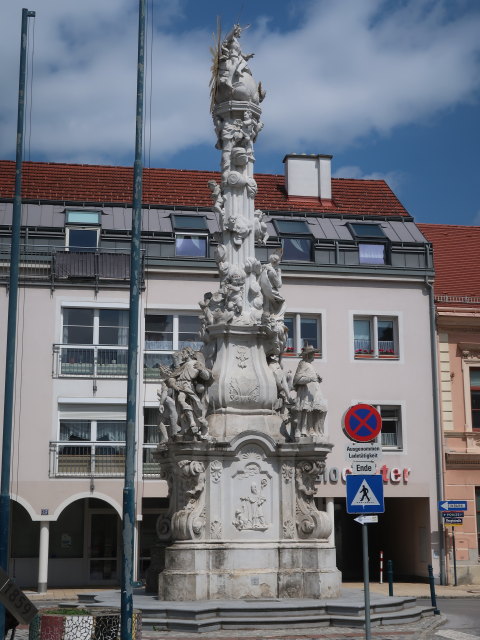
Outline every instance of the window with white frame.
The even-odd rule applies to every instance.
[[[369,358],[390,359],[395,359],[399,357],[398,338],[398,320],[396,317],[359,315],[354,317],[354,354],[357,359]]]
[[[173,362],[172,353],[188,346],[198,351],[204,344],[199,338],[201,324],[198,315],[183,313],[176,313],[148,312],[145,317],[144,376],[148,378],[159,378],[161,366],[171,366]]]
[[[87,211],[67,210],[65,213],[65,231],[66,247],[69,251],[82,252],[88,252],[97,250],[99,242],[101,223],[101,212],[97,211]]]
[[[57,345],[59,375],[86,376],[125,376],[127,372],[128,318],[128,309],[70,307],[63,307],[62,312],[62,344]]]
[[[82,413],[76,417],[60,418],[58,442],[51,443],[50,450],[54,457],[51,464],[51,470],[55,476],[120,476],[124,473],[126,426],[126,419],[108,419],[104,416],[96,418],[90,418]]]
[[[402,428],[401,411],[401,407],[397,405],[373,405],[379,412],[382,419],[382,428],[379,440],[383,449],[388,450],[402,450],[403,448]]]
[[[309,345],[319,350],[317,355],[321,356],[321,316],[317,315],[298,314],[285,315],[284,323],[288,330],[287,341],[284,355],[298,356],[302,349]]]

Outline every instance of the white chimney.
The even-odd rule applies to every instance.
[[[289,197],[310,197],[317,198],[321,200],[332,200],[331,175],[331,164],[332,156],[319,154],[305,155],[289,154],[284,157],[285,169],[285,188]]]

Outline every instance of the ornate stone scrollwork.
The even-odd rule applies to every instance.
[[[177,489],[179,495],[183,494],[183,500],[186,506],[172,515],[172,533],[175,539],[179,540],[198,539],[202,537],[204,533],[205,521],[205,515],[204,511],[205,503],[205,468],[203,462],[184,460],[178,462],[178,474],[176,479],[180,484],[182,488]]]
[[[211,523],[210,528],[210,535],[212,539],[221,539],[222,537],[222,524],[219,520],[215,520]]]
[[[290,483],[293,478],[294,473],[294,469],[292,465],[288,463],[283,463],[281,469],[283,479],[286,484]]]
[[[222,475],[223,469],[223,468],[222,464],[220,460],[213,460],[210,464],[210,475],[214,483],[218,483],[220,480]]]
[[[325,465],[317,461],[305,460],[297,463],[295,471],[296,486],[297,492],[296,516],[297,520],[296,524],[298,537],[303,539],[307,538],[324,539],[330,535],[332,528],[332,523],[327,513],[318,510],[314,502],[315,488],[315,479],[322,472]]]
[[[287,539],[291,539],[294,538],[295,534],[295,525],[293,521],[289,519],[289,520],[284,521],[283,526],[283,537]]]

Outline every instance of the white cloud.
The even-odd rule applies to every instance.
[[[381,0],[298,0],[297,5],[305,12],[303,22],[295,30],[276,32],[267,16],[259,16],[244,36],[244,50],[257,52],[251,64],[255,77],[267,88],[267,99],[263,104],[265,125],[260,144],[280,152],[334,152],[372,133],[383,135],[401,125],[428,120],[439,111],[473,99],[480,86],[480,13],[471,7],[464,16],[451,8],[463,5],[455,1],[407,0],[399,4]],[[136,57],[137,3],[130,0],[37,0],[28,7],[37,11],[35,30],[35,70],[31,145],[32,155],[50,160],[122,163],[131,158],[133,149],[136,83]],[[189,30],[188,7],[184,0],[171,0],[155,4],[156,29],[151,68],[153,75],[152,118],[152,154],[158,164],[165,163],[172,154],[203,142],[213,146],[214,136],[208,109],[209,53],[216,16],[205,16],[205,29]],[[18,54],[21,6],[20,0],[3,2],[0,26],[0,157],[13,157],[15,143]]]
[[[473,225],[480,225],[480,209],[475,215],[472,222]]]
[[[339,168],[333,173],[333,177],[340,178],[348,178],[370,180],[384,180],[394,192],[400,192],[402,185],[406,181],[406,176],[404,172],[397,170],[386,172],[374,172],[366,173],[362,171],[360,167],[356,166],[344,166]]]

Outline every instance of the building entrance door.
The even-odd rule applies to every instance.
[[[89,527],[89,556],[88,560],[89,568],[89,582],[92,584],[118,584],[120,577],[120,567],[118,549],[120,519],[115,512],[100,512],[90,512],[88,517]]]

